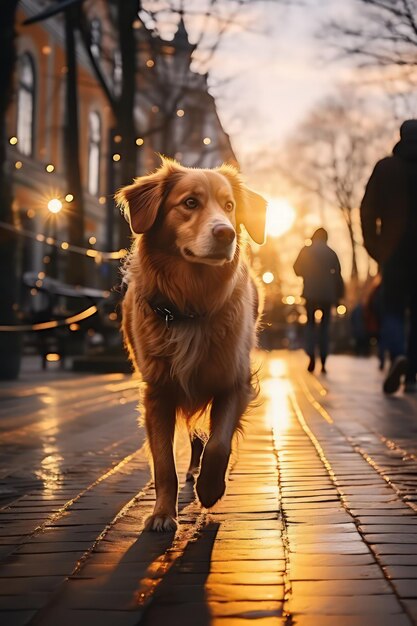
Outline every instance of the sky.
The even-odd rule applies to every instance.
[[[246,32],[233,32],[224,38],[211,67],[209,77],[211,90],[216,99],[221,120],[231,139],[238,156],[262,147],[275,146],[283,141],[305,116],[314,103],[329,94],[336,84],[347,77],[348,71],[346,64],[329,60],[330,54],[325,42],[318,39],[317,34],[329,18],[342,12],[340,0],[305,0],[297,4],[292,3],[287,7],[275,2],[254,2],[254,28],[260,33]]]

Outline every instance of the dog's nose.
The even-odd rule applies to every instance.
[[[230,245],[234,240],[236,235],[235,231],[232,226],[225,224],[217,224],[213,227],[212,232],[213,236],[216,240],[218,242],[224,245]]]

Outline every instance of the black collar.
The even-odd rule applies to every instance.
[[[160,296],[157,296],[152,299],[146,301],[155,314],[161,319],[165,321],[166,328],[170,328],[171,323],[194,320],[203,317],[203,316],[195,312],[186,311],[186,312],[181,311],[172,303],[164,299]]]

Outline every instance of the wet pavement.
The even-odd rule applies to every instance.
[[[127,375],[77,375],[56,371],[23,373],[19,382],[0,385],[1,418],[0,519],[0,624],[7,626],[39,625],[44,626],[166,626],[253,626],[405,626],[417,623],[417,395],[383,396],[376,360],[333,355],[329,360],[329,374],[313,376],[305,371],[306,359],[302,353],[273,352],[260,355],[263,403],[245,419],[245,437],[240,437],[233,455],[226,495],[211,511],[204,511],[195,501],[192,487],[184,482],[189,452],[186,434],[181,432],[176,447],[181,482],[179,528],[175,535],[143,532],[144,521],[153,508],[154,492],[148,467],[143,429],[137,427],[137,382]]]

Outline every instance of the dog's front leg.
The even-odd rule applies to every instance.
[[[190,464],[186,476],[186,480],[192,482],[194,481],[199,469],[201,456],[204,448],[204,444],[202,440],[198,435],[194,434],[190,435],[191,451],[191,455]]]
[[[148,439],[152,455],[156,496],[156,501],[153,514],[147,520],[145,526],[146,530],[161,531],[172,531],[176,529],[178,482],[175,465],[173,447],[176,413],[175,403],[170,398],[171,394],[163,389],[155,389],[149,386],[145,393],[145,419]]]
[[[248,386],[242,384],[240,387],[234,388],[215,397],[213,401],[211,413],[211,428],[210,437],[204,449],[199,476],[196,485],[197,494],[202,505],[207,508],[211,507],[223,496],[225,489],[225,477],[230,456],[233,436],[239,423],[241,417],[247,407],[251,395]]]

